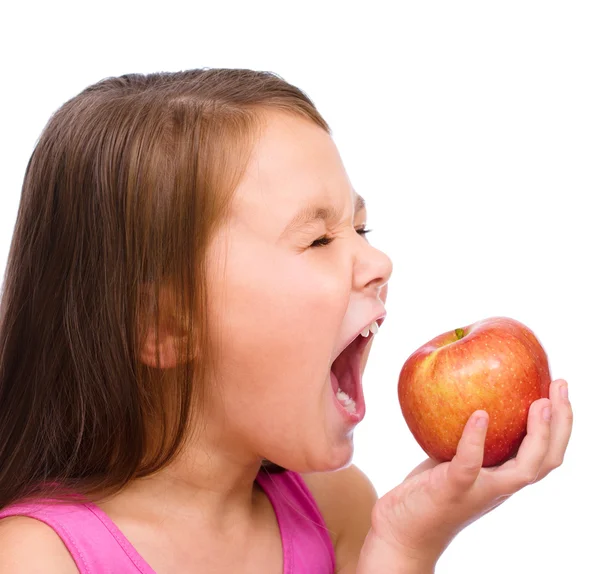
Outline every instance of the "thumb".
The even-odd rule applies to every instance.
[[[465,427],[457,448],[456,454],[450,463],[448,469],[448,479],[451,486],[456,493],[460,493],[465,491],[471,487],[479,475],[482,466],[484,453],[484,444],[489,421],[489,415],[484,411],[480,410],[474,412],[469,419]]]

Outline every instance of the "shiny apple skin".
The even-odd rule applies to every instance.
[[[457,329],[439,335],[418,349],[406,361],[399,376],[398,393],[401,410],[409,428],[418,443],[429,456],[439,461],[450,461],[454,455],[465,424],[474,411],[482,409],[489,413],[490,420],[486,437],[483,467],[499,465],[515,454],[526,433],[529,407],[536,399],[548,397],[551,378],[546,352],[532,331],[522,323],[506,317],[492,317],[462,328],[463,336],[459,338]]]

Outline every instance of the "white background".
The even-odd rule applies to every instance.
[[[368,414],[355,433],[355,463],[370,476],[380,495],[394,486],[424,457],[401,417],[396,395],[397,376],[407,355],[437,334],[494,315],[509,315],[531,326],[547,350],[553,375],[568,379],[576,417],[572,440],[564,465],[544,481],[525,490],[460,534],[439,562],[439,573],[551,573],[600,572],[596,548],[599,542],[598,443],[600,284],[599,276],[600,108],[600,10],[598,2],[513,1],[495,2],[321,2],[113,2],[91,3],[56,1],[19,3],[3,9],[0,149],[2,185],[0,193],[0,268],[4,269],[27,161],[48,118],[63,102],[103,77],[131,72],[171,71],[201,67],[243,67],[274,71],[309,94],[330,125],[356,189],[368,199],[372,242],[392,256],[395,266],[388,303],[389,316],[375,344],[365,378]]]

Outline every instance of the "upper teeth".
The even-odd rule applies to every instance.
[[[362,331],[361,334],[364,338],[368,337],[370,332],[374,335],[378,332],[378,326],[376,322],[373,322]]]

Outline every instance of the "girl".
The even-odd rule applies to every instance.
[[[326,123],[303,92],[272,74],[247,70],[207,69],[104,79],[64,104],[50,119],[28,164],[4,283],[0,333],[0,572],[18,573],[194,573],[429,573],[454,535],[519,489],[560,466],[570,434],[571,413],[564,380],[553,381],[550,398],[532,404],[527,436],[516,457],[497,469],[481,469],[487,414],[478,410],[466,425],[457,455],[451,463],[425,462],[400,485],[378,500],[370,481],[351,463],[353,430],[366,414],[360,379],[373,339],[385,316],[386,287],[393,267],[388,257],[368,244],[364,201],[352,188]]]

